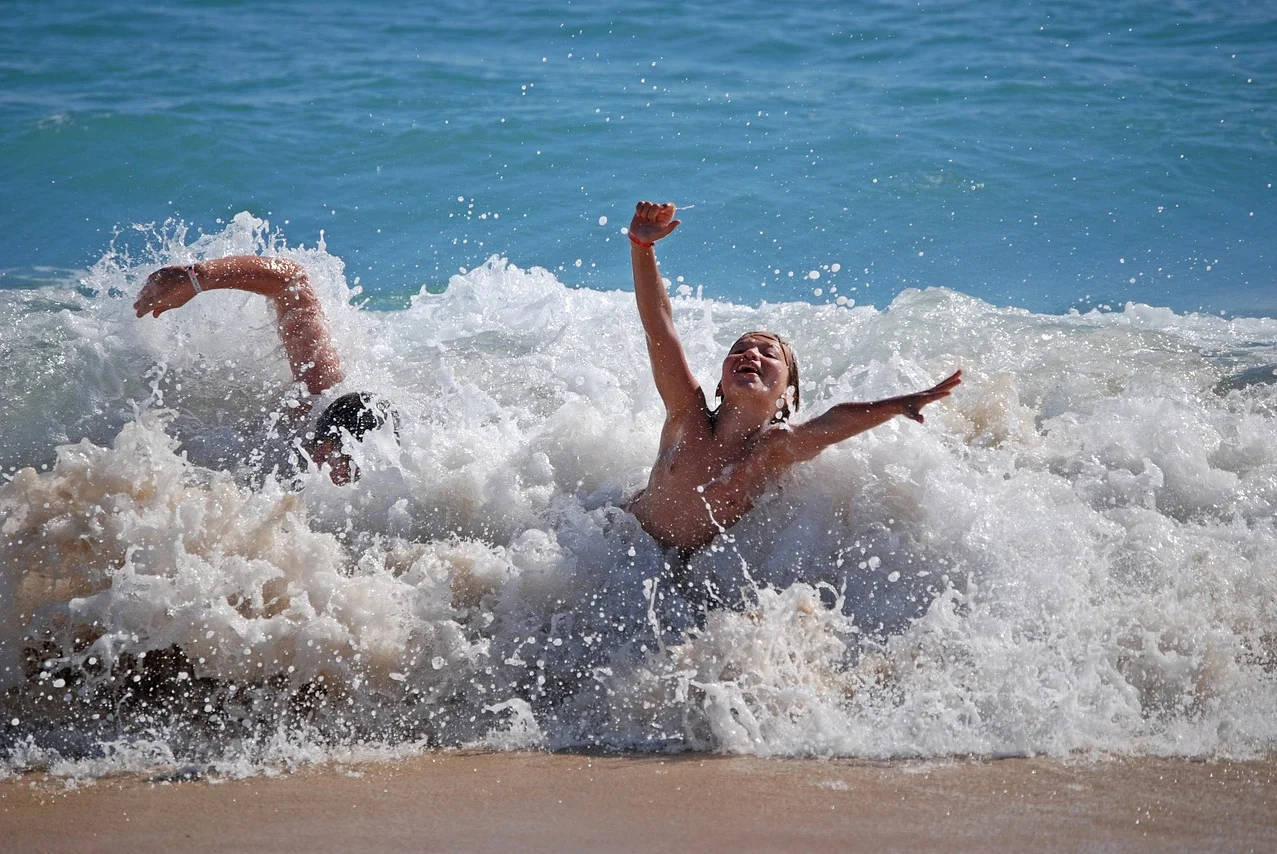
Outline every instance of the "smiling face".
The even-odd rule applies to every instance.
[[[752,332],[744,335],[735,342],[723,364],[719,390],[725,401],[740,406],[769,406],[775,414],[774,420],[785,420],[798,405],[798,373],[796,360],[789,345],[776,335],[766,332]]]

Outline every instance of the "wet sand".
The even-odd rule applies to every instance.
[[[371,851],[805,851],[1100,851],[1269,852],[1277,850],[1277,757],[1255,762],[1166,760],[1020,759],[973,761],[894,762],[765,760],[697,755],[669,757],[523,753],[506,754],[443,752],[392,763],[307,768],[277,778],[159,782],[138,776],[114,777],[74,787],[41,773],[0,782],[0,846],[7,852],[219,851],[326,852],[365,848]]]

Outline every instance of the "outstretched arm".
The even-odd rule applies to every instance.
[[[671,304],[658,270],[653,244],[671,233],[680,225],[680,221],[673,218],[676,206],[642,201],[637,204],[636,211],[629,227],[633,273],[637,306],[646,338],[654,380],[667,412],[671,414],[702,405],[703,396],[689,366],[674,324]]]
[[[812,459],[827,447],[880,425],[894,417],[902,415],[920,423],[924,422],[921,408],[949,396],[962,379],[962,373],[960,369],[933,387],[923,391],[872,402],[838,404],[819,416],[796,426],[786,433],[776,434],[786,464]]]
[[[272,301],[276,311],[276,324],[296,381],[304,383],[311,394],[318,394],[339,383],[344,378],[339,355],[331,338],[322,307],[310,284],[303,266],[289,259],[254,256],[233,256],[184,266],[165,267],[151,274],[134,304],[138,318],[149,314],[156,317],[168,310],[180,308],[202,290],[233,289],[259,294]]]

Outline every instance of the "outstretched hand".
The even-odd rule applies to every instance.
[[[962,371],[958,370],[950,376],[936,385],[924,391],[902,396],[896,399],[901,404],[901,414],[920,423],[924,423],[924,418],[921,412],[922,407],[949,396],[955,387],[962,382]]]
[[[681,221],[673,218],[676,209],[672,203],[658,204],[642,200],[636,206],[636,211],[629,227],[629,235],[633,238],[650,244],[669,235],[680,225]]]
[[[148,278],[133,306],[139,319],[149,313],[156,317],[168,310],[182,307],[196,295],[194,282],[189,272],[189,268],[184,266],[168,266],[155,271]]]

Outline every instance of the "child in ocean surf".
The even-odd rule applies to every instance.
[[[324,311],[303,267],[290,259],[253,256],[233,256],[182,266],[167,266],[151,273],[133,306],[138,317],[155,316],[184,305],[204,290],[233,289],[258,294],[271,301],[276,311],[276,325],[296,382],[305,386],[312,398],[291,410],[293,425],[300,428],[316,399],[345,380],[340,358],[330,334]],[[345,437],[358,441],[390,419],[398,436],[400,419],[389,403],[366,392],[352,392],[338,397],[321,414],[312,433],[301,439],[301,448],[316,465],[327,468],[332,483],[344,485],[359,477],[359,470],[343,447]]]
[[[788,423],[799,402],[798,366],[791,347],[774,332],[749,332],[735,342],[723,363],[716,394],[723,402],[713,411],[691,371],[673,322],[672,307],[659,273],[653,244],[678,228],[674,205],[639,202],[628,232],[638,310],[646,338],[655,384],[667,411],[657,455],[647,486],[627,505],[646,531],[665,548],[677,548],[684,557],[708,545],[716,535],[741,519],[766,488],[796,463],[814,458],[827,447],[902,415],[923,424],[922,408],[949,395],[961,381],[960,370],[928,390],[872,402],[839,404],[800,425]]]

